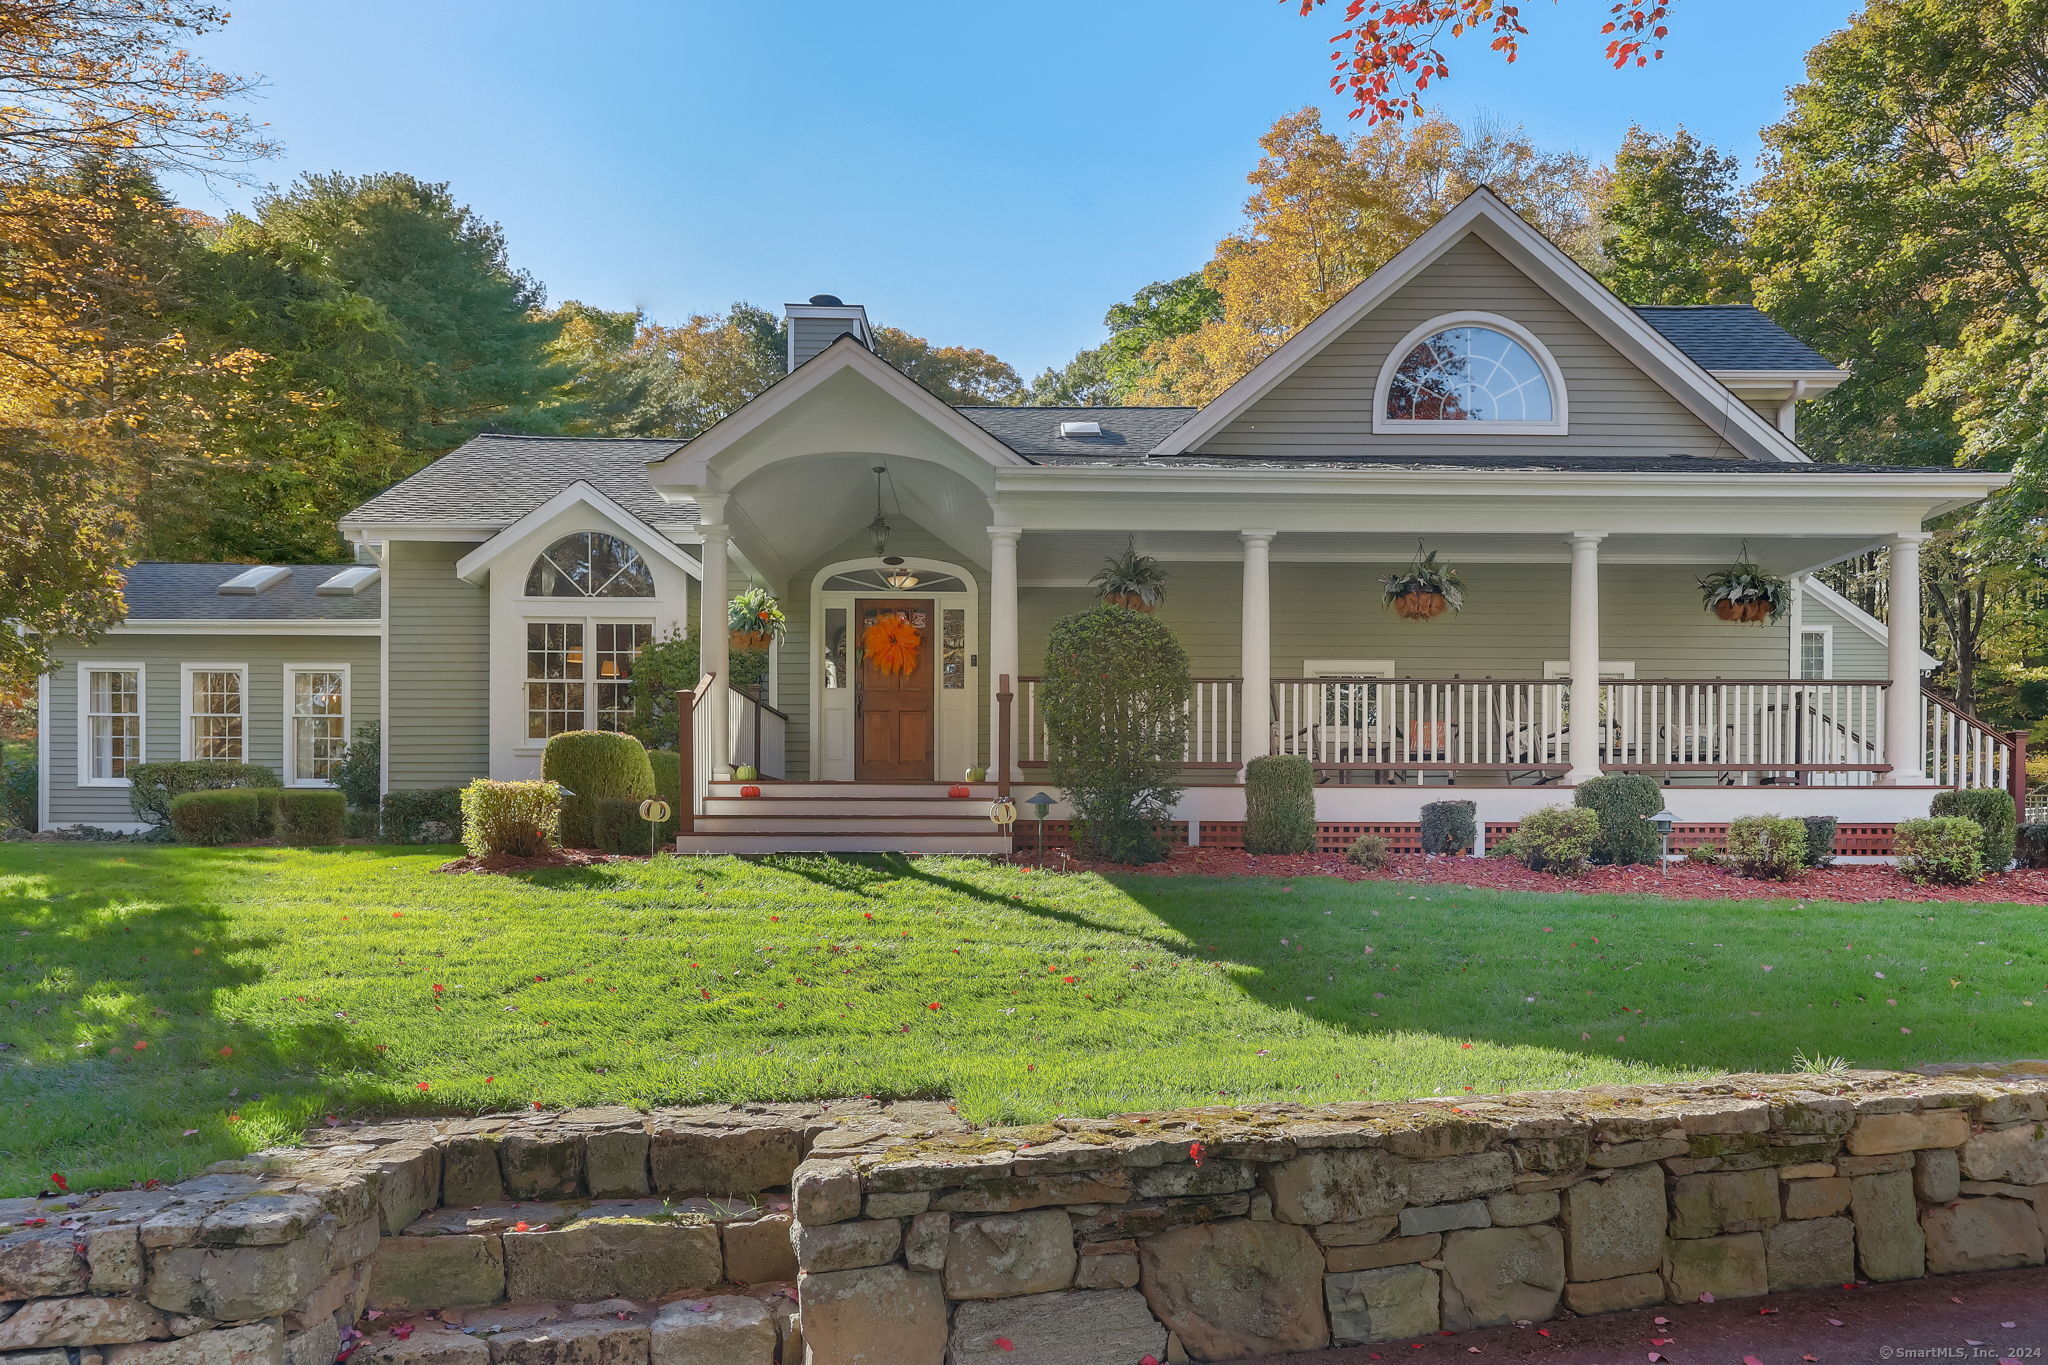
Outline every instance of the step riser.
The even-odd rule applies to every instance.
[[[944,797],[952,783],[821,783],[783,782],[748,784],[733,782],[711,782],[708,795],[715,799],[751,799],[819,797],[845,800],[932,797]],[[985,803],[995,797],[996,789],[994,783],[970,784],[971,797],[962,800],[977,799]],[[758,785],[762,793],[762,798],[740,798],[739,792],[742,785]]]
[[[751,854],[809,852],[844,853],[862,852],[944,854],[1003,856],[1011,852],[1008,839],[986,836],[849,835],[823,836],[759,834],[697,835],[678,839],[674,851],[683,855]]]
[[[964,798],[929,800],[871,798],[852,800],[786,799],[765,795],[756,799],[732,799],[713,797],[707,801],[706,817],[733,817],[754,818],[856,815],[864,817],[911,816],[936,819],[969,817],[985,820],[988,802]]]
[[[823,836],[850,828],[874,834],[897,833],[908,835],[934,834],[952,836],[992,835],[997,832],[994,825],[984,818],[947,819],[924,816],[883,816],[860,811],[849,813],[849,819],[835,820],[796,816],[779,817],[752,815],[699,817],[695,824],[698,833],[743,834],[799,833]]]

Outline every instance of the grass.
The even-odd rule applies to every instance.
[[[508,877],[438,875],[442,849],[222,850],[156,846],[15,844],[0,850],[0,1195],[32,1192],[59,1170],[78,1188],[173,1175],[292,1136],[327,1113],[455,1112],[615,1101],[648,1104],[849,1095],[956,1097],[969,1118],[997,1121],[1225,1101],[1396,1098],[1789,1068],[1795,1052],[1868,1066],[2048,1055],[2048,950],[2038,909],[2007,906],[1850,905],[1534,895],[1382,882],[1064,876],[965,860],[668,860]]]

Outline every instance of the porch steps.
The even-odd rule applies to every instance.
[[[1000,856],[1011,851],[1011,840],[986,818],[997,789],[993,783],[972,784],[968,797],[949,797],[947,783],[807,782],[761,783],[759,797],[741,797],[739,781],[711,782],[704,814],[697,817],[695,831],[676,840],[678,854],[756,854],[786,852],[879,852]]]

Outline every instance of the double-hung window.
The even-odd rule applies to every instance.
[[[653,623],[583,619],[526,622],[525,680],[526,740],[539,743],[558,733],[582,729],[624,731],[632,717],[631,679],[633,662],[653,638]]]
[[[1827,627],[1801,629],[1799,640],[1799,678],[1804,679],[1825,679],[1831,677],[1832,663],[1832,631]]]
[[[345,665],[286,665],[285,674],[286,730],[284,748],[286,783],[295,786],[328,785],[349,741],[349,668]]]
[[[242,664],[188,664],[182,668],[183,757],[188,760],[243,762],[247,760],[246,710],[247,666]]]
[[[81,732],[79,778],[82,785],[125,785],[132,767],[144,761],[143,666],[137,663],[85,666],[80,673]]]

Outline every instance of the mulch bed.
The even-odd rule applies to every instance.
[[[2021,869],[1991,877],[1964,888],[1914,884],[1889,865],[1849,865],[1814,870],[1786,882],[1746,878],[1723,869],[1686,862],[1671,863],[1662,876],[1654,866],[1597,867],[1574,879],[1534,871],[1509,859],[1456,856],[1394,855],[1387,871],[1373,872],[1353,866],[1337,854],[1253,855],[1236,849],[1176,848],[1166,861],[1134,868],[1084,859],[1058,850],[1016,854],[1010,861],[1018,865],[1117,875],[1243,877],[1329,876],[1346,880],[1465,885],[1490,890],[1651,895],[1677,899],[1787,899],[1868,902],[1889,901],[2048,904],[2048,870]]]

